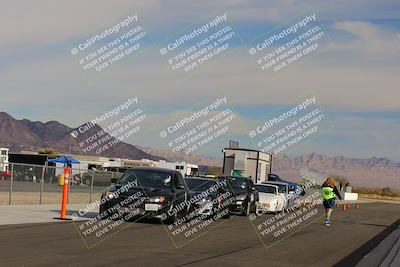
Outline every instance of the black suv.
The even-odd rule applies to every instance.
[[[237,213],[239,212],[244,215],[248,216],[252,213],[257,213],[259,197],[258,191],[255,189],[253,181],[247,177],[225,176],[219,176],[217,179],[221,181],[226,181],[226,189],[232,191],[235,195],[235,205],[234,212]]]
[[[149,167],[129,168],[120,179],[113,179],[114,185],[109,186],[102,195],[100,201],[100,217],[108,217],[119,213],[120,215],[133,214],[132,217],[141,217],[161,219],[165,223],[170,224],[174,223],[177,219],[187,215],[190,211],[189,190],[187,185],[184,179],[180,173],[174,170]]]

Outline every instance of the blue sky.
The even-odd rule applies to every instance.
[[[56,120],[75,127],[106,111],[133,96],[138,96],[143,107],[153,124],[193,111],[195,107],[212,100],[218,92],[226,96],[245,126],[264,120],[271,111],[287,106],[292,101],[311,89],[318,97],[319,101],[331,118],[334,128],[319,138],[304,145],[297,153],[307,153],[314,152],[351,157],[366,158],[374,156],[387,157],[399,162],[400,140],[400,87],[400,1],[299,1],[295,0],[267,1],[226,0],[222,1],[164,1],[160,0],[138,1],[56,1],[39,0],[35,1],[15,1],[3,3],[0,13],[0,81],[2,93],[0,100],[1,110],[9,113],[19,119],[24,118],[43,121]],[[332,39],[332,46],[303,63],[292,67],[277,80],[267,83],[247,54],[248,44],[311,6]],[[191,77],[172,77],[158,51],[160,42],[184,28],[206,19],[213,11],[222,9],[228,16],[229,23],[233,25],[242,38],[243,46],[238,47],[226,56],[220,57]],[[147,45],[145,52],[140,56],[126,58],[104,74],[95,77],[82,74],[80,67],[73,59],[69,51],[76,43],[114,24],[130,13],[137,13],[155,45]],[[166,148],[155,131],[128,140],[133,144]],[[206,150],[205,153],[218,156],[225,139]],[[245,136],[246,130],[234,133],[238,136]]]

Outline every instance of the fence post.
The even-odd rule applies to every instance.
[[[44,182],[45,166],[45,164],[42,168],[41,184],[40,193],[40,198],[39,203],[41,206],[42,202],[42,198],[44,183]]]
[[[92,193],[93,189],[94,177],[94,172],[92,169],[91,183],[90,187],[89,202],[90,204],[92,201]]]
[[[14,164],[11,164],[11,171],[10,184],[9,199],[9,205],[11,205],[12,194],[13,188],[13,184],[14,168]]]
[[[67,196],[67,200],[66,204],[69,204],[70,199],[69,199],[71,188],[72,183],[71,182],[73,178],[72,177],[72,164],[70,169],[68,166],[68,185]],[[65,177],[65,173],[64,171],[64,175]]]

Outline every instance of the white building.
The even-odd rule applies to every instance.
[[[231,175],[236,176],[251,177],[252,180],[257,184],[261,183],[267,180],[268,174],[271,172],[272,156],[271,154],[266,153],[256,150],[240,148],[225,148],[223,151],[224,155],[223,168],[223,174],[227,176]]]

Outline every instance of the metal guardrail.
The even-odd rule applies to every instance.
[[[8,164],[9,175],[0,174],[0,204],[6,204],[10,205],[15,204],[56,204],[60,203],[61,199],[62,186],[58,183],[60,176],[63,176],[63,167],[30,164],[12,163]],[[93,201],[96,194],[102,192],[106,186],[110,184],[112,178],[116,178],[121,177],[122,173],[109,172],[96,170],[87,170],[72,168],[70,170],[70,178],[69,202],[79,204],[90,203]]]

